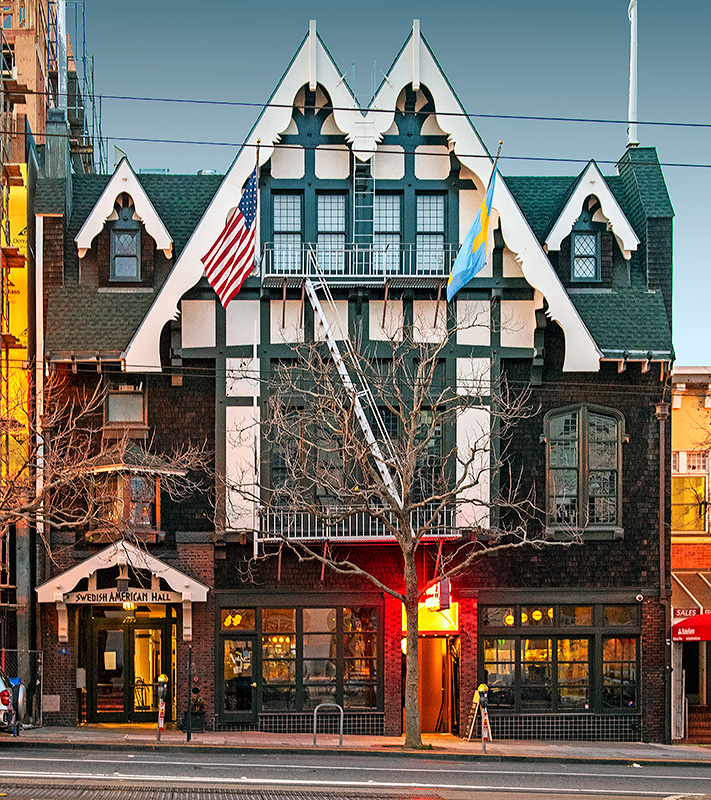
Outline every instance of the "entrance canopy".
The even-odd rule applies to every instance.
[[[121,605],[125,602],[183,602],[183,641],[192,641],[192,602],[206,602],[209,587],[183,573],[147,552],[126,541],[120,541],[113,544],[66,571],[48,580],[36,589],[39,603],[55,602],[59,618],[58,637],[60,642],[68,642],[68,627],[67,604],[84,604]],[[119,580],[115,589],[97,590],[97,571],[119,566],[125,578]],[[144,570],[151,573],[151,589],[129,587],[128,575],[129,569]],[[78,583],[86,577],[88,584],[88,591],[74,591]],[[160,579],[164,580],[172,591],[161,591]]]

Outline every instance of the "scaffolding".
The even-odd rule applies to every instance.
[[[68,68],[67,95],[65,102],[59,96],[58,75],[60,49],[58,38],[59,24],[56,0],[48,0],[47,70],[50,80],[49,94],[50,104],[56,108],[66,104],[68,121],[70,125],[70,150],[75,171],[87,173],[107,173],[107,148],[101,131],[101,98],[96,98],[94,78],[94,56],[87,53],[86,34],[85,0],[69,0],[65,1],[67,19],[66,30],[71,31],[67,51]]]

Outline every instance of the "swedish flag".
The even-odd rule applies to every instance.
[[[455,294],[463,287],[486,265],[486,249],[487,231],[492,204],[496,172],[496,165],[495,163],[492,175],[484,200],[467,234],[451,270],[447,287],[447,301],[451,301]]]

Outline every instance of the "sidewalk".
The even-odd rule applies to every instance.
[[[142,748],[154,750],[212,752],[236,751],[329,752],[346,752],[350,755],[377,756],[393,755],[463,760],[540,760],[559,762],[584,761],[637,763],[641,765],[652,763],[704,766],[711,768],[711,746],[693,745],[667,745],[627,742],[496,741],[487,744],[485,756],[480,741],[467,742],[450,734],[423,734],[423,742],[432,748],[415,752],[402,750],[403,737],[343,736],[343,748],[339,747],[337,735],[318,734],[318,746],[314,748],[312,734],[278,734],[253,731],[192,733],[192,742],[187,743],[185,733],[175,730],[164,730],[160,744],[156,740],[155,726],[140,725],[97,724],[70,728],[49,727],[24,730],[18,738],[4,735],[0,740],[5,746],[41,748],[133,750]]]

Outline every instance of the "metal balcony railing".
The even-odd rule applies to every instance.
[[[382,521],[374,518],[365,512],[358,512],[338,521],[331,522],[309,513],[283,509],[266,509],[261,518],[261,541],[272,541],[284,538],[296,541],[314,541],[333,540],[371,542],[394,541],[394,537]],[[413,531],[417,531],[425,525],[430,525],[423,538],[429,540],[444,538],[458,538],[460,534],[456,529],[455,507],[445,507],[436,514],[433,521],[433,511],[427,508],[418,509],[411,513]],[[324,512],[332,519],[339,517],[338,508],[324,508]]]
[[[373,244],[311,244],[287,245],[276,242],[268,242],[264,244],[261,274],[263,279],[278,277],[317,278],[323,276],[334,279],[351,280],[398,278],[431,278],[442,279],[448,277],[460,246],[452,243],[405,244],[380,246]]]

